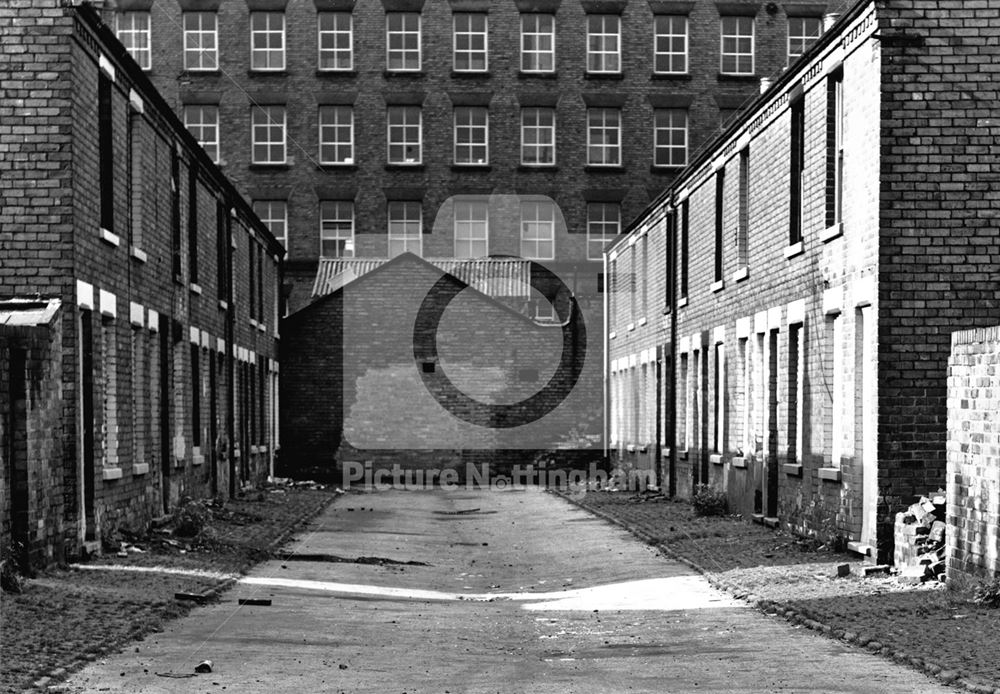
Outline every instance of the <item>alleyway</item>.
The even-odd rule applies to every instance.
[[[462,492],[387,492],[352,495],[332,506],[291,546],[294,556],[261,564],[219,603],[196,611],[130,650],[87,668],[69,680],[69,691],[156,692],[227,691],[248,692],[594,692],[711,691],[918,692],[948,691],[915,672],[768,617],[728,599],[684,567],[662,557],[624,532],[541,491]],[[213,673],[187,677],[205,658],[214,661]],[[271,606],[237,605],[244,598],[271,599]]]

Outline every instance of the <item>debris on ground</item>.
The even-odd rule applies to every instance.
[[[921,496],[906,510],[896,514],[894,529],[894,565],[901,573],[901,580],[906,583],[913,583],[918,577],[920,582],[931,580],[944,580],[945,569],[946,495],[944,489],[927,496]]]

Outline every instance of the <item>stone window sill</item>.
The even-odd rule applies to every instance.
[[[822,480],[834,482],[840,482],[842,479],[842,473],[840,469],[836,468],[819,468],[818,473],[819,479]]]
[[[739,468],[744,469],[747,467],[745,458],[741,456],[736,457],[732,458],[732,466],[735,468]]]
[[[132,472],[133,476],[139,476],[143,475],[148,474],[149,470],[149,463],[135,463],[133,465]]]
[[[822,242],[827,242],[842,236],[843,232],[843,224],[839,222],[822,231],[820,234],[820,238]]]
[[[123,475],[122,467],[105,467],[102,472],[102,476],[103,480],[108,481],[117,480],[122,479]]]
[[[102,241],[114,247],[120,246],[120,237],[116,234],[109,230],[101,227],[99,231],[99,236]]]
[[[800,464],[783,464],[782,468],[784,473],[789,476],[802,477],[802,469],[804,467]]]
[[[800,241],[786,247],[784,251],[784,257],[787,259],[791,259],[800,255],[804,252],[804,245],[802,241]]]
[[[709,462],[714,465],[722,465],[724,461],[722,454],[710,454],[709,458]]]

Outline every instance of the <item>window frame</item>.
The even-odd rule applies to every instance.
[[[521,108],[521,120],[520,131],[521,135],[520,164],[529,167],[553,167],[557,165],[556,135],[556,109],[551,107],[527,106]],[[551,143],[546,144],[539,142],[527,144],[525,136],[527,132],[543,133],[548,132],[551,136]],[[551,161],[527,161],[524,154],[529,148],[539,153],[549,150],[551,151]],[[535,116],[535,124],[526,124],[526,117],[532,112]],[[549,115],[551,119],[549,124],[541,124],[543,114]]]
[[[653,19],[653,74],[687,74],[689,70],[689,17],[685,15],[657,15]],[[679,37],[683,42],[683,54],[672,50],[660,50],[662,40],[669,48],[673,48],[674,43]],[[675,33],[674,20],[679,20],[683,22],[683,34]],[[676,59],[683,60],[683,69],[672,69]],[[670,69],[659,69],[660,59],[665,59]],[[662,22],[669,22],[669,32],[660,31]]]
[[[422,18],[420,12],[410,12],[390,11],[385,14],[386,21],[385,28],[386,51],[385,55],[387,72],[420,72],[422,68]],[[393,49],[392,45],[394,36],[402,37],[402,47]],[[407,37],[416,35],[416,48],[407,45]],[[397,53],[401,61],[401,67],[393,67],[393,58]],[[394,19],[401,19],[401,25],[400,29],[394,29],[391,24]],[[407,20],[416,18],[416,29],[407,26]],[[416,62],[415,66],[408,64],[415,52]]]
[[[786,29],[786,64],[790,65],[809,49],[816,40],[823,34],[822,18],[814,16],[787,16]],[[793,22],[801,23],[801,30],[794,34],[794,39],[798,42],[801,49],[798,53],[792,54],[793,34]],[[815,34],[807,34],[807,27],[809,23],[814,23]]]
[[[489,256],[489,203],[483,200],[454,200],[453,208],[454,258],[469,259]],[[468,244],[468,252],[462,252],[459,244]],[[475,250],[477,244],[482,244],[482,252],[477,254]],[[463,216],[459,211],[469,211]],[[482,234],[474,233],[481,229]],[[459,233],[466,230],[470,233]],[[482,211],[482,215],[475,214]]]
[[[621,17],[616,14],[586,14],[586,70],[588,74],[620,74],[622,70],[622,50]],[[594,21],[600,21],[599,31],[595,31]],[[609,31],[607,24],[610,20],[613,24],[613,31]],[[608,50],[608,43],[613,43],[613,50]],[[596,43],[599,48],[594,48]]]
[[[152,47],[151,12],[147,10],[116,12],[116,36],[126,49],[129,54],[144,72],[152,71]],[[136,39],[140,37],[145,37],[145,46],[137,46]],[[144,19],[144,27],[136,27],[136,19]],[[123,26],[127,18],[129,26]]]
[[[453,58],[453,68],[454,72],[484,73],[489,71],[489,15],[484,12],[463,12],[453,12],[452,30],[453,46],[452,54]],[[459,48],[459,36],[467,37],[469,48]],[[476,57],[480,53],[482,57],[482,68],[472,67]],[[468,20],[469,26],[460,31],[459,26],[459,18]],[[459,62],[460,56],[465,56],[469,62],[467,67],[460,67]],[[471,25],[477,19],[481,19],[482,23],[481,32]],[[482,43],[482,49],[472,47],[477,37],[481,37]]]
[[[615,107],[591,107],[586,110],[587,124],[587,165],[594,167],[622,167],[622,109]],[[614,132],[616,136],[614,144],[596,143],[594,137],[599,131],[606,137],[608,133]],[[593,156],[595,149],[604,153],[611,152],[615,154],[614,161],[608,161],[608,156],[602,156],[600,161],[596,161]],[[608,126],[608,117],[612,113],[615,117],[616,124],[612,126]],[[594,124],[593,117],[599,113],[601,114],[601,124]]]
[[[286,250],[288,249],[288,207],[287,200],[274,198],[276,199],[257,199],[252,201],[252,208],[259,219]],[[277,234],[273,224],[275,222],[280,222],[282,226],[282,235]],[[280,217],[271,213],[276,209],[280,209],[281,213]],[[261,214],[261,208],[266,205],[266,214]]]
[[[218,13],[211,11],[184,11],[182,15],[183,55],[183,63],[185,71],[200,72],[219,72],[219,52]],[[211,48],[205,48],[203,42],[206,35],[211,36]],[[196,29],[189,28],[188,21],[198,19],[198,25]],[[205,22],[207,18],[211,18],[211,29],[205,29]],[[188,45],[191,38],[196,38],[196,46],[192,48]],[[196,56],[198,65],[194,65],[194,60],[189,60],[189,56]],[[205,66],[207,56],[209,65]]]
[[[354,35],[353,26],[353,16],[351,12],[323,11],[317,13],[317,70],[323,72],[349,72],[354,70],[353,39]],[[347,37],[347,49],[338,46],[338,37],[346,33]],[[332,54],[334,64],[332,67],[324,65],[324,54]],[[324,36],[332,37],[333,47],[324,48]],[[346,17],[347,23],[346,30],[338,24],[338,20]],[[347,55],[347,66],[339,64],[345,50]],[[324,19],[333,21],[333,27],[324,29]]]
[[[621,233],[621,204],[617,202],[595,201],[587,201],[586,206],[587,224],[586,228],[587,260],[602,260],[604,248]],[[591,252],[596,241],[602,241],[596,254]],[[615,211],[614,219],[610,220],[607,213],[610,208]],[[595,234],[594,227],[600,227],[604,230],[599,234]],[[592,213],[598,209],[602,211],[599,217]],[[616,230],[610,234],[606,233],[609,227]]]
[[[521,13],[520,30],[520,72],[527,73],[547,74],[556,72],[556,28],[555,15],[550,13]],[[527,48],[525,44],[528,36],[543,37],[549,37],[551,45],[548,49]],[[551,61],[551,67],[532,67],[526,66],[526,57],[535,55],[538,66],[543,64],[539,56],[549,56]],[[543,19],[549,23],[550,27],[548,31],[544,31],[540,26]],[[534,25],[529,32],[526,24],[529,19],[534,20]]]
[[[250,70],[254,72],[280,72],[286,70],[287,30],[287,23],[284,11],[251,11],[249,15],[250,37]],[[259,47],[258,39],[262,37],[269,37],[273,35],[280,35],[280,47],[276,48],[270,47],[270,40],[265,40],[265,45]],[[276,29],[272,25],[272,21],[280,17],[280,28]],[[263,19],[265,26],[261,28],[255,27],[257,19]],[[264,57],[263,65],[257,65],[257,57]],[[271,59],[274,55],[280,56],[276,62]]]
[[[536,260],[553,260],[555,256],[555,223],[556,215],[555,206],[551,201],[522,200],[520,208],[520,256],[525,259]],[[535,234],[529,235],[527,232],[529,228],[536,230],[546,223],[549,232],[545,237]],[[542,248],[541,244],[547,244],[551,246],[547,255],[537,252]],[[543,209],[548,210],[551,214],[550,218],[542,218],[539,213]],[[526,244],[534,244],[535,253],[528,253]],[[534,210],[535,214],[531,217],[527,217],[525,213],[529,208]]]
[[[355,257],[356,220],[354,200],[321,200],[319,214],[320,229],[319,240],[319,257],[324,258],[340,258]],[[330,254],[325,252],[325,244],[330,243],[338,244],[343,242],[343,248],[337,248],[337,252]],[[327,212],[332,208],[336,213],[332,216],[328,216]],[[327,222],[334,228],[327,228]],[[345,223],[348,233],[345,235]],[[347,253],[350,245],[350,254]],[[348,214],[344,214],[345,210]]]
[[[422,166],[422,107],[414,105],[389,105],[386,112],[387,142],[386,161],[388,165],[399,166]],[[417,114],[416,131],[417,138],[416,140],[417,156],[415,160],[407,161],[405,156],[406,146],[412,146],[412,141],[405,139],[405,133],[415,126],[406,118],[400,123],[394,125],[392,116],[396,113],[409,114],[414,112]],[[404,157],[400,160],[393,159],[392,153],[394,147],[403,148]],[[399,141],[393,141],[394,130],[404,129],[404,139]]]
[[[253,104],[251,108],[251,165],[287,165],[287,107],[283,104]],[[281,135],[280,146],[282,155],[280,160],[270,158],[271,148],[278,147],[278,140],[258,140],[258,131],[262,128],[267,130],[269,138],[273,134],[271,130],[280,126]],[[263,147],[268,153],[268,159],[259,159],[257,155],[258,147]],[[280,125],[274,118],[274,109],[280,109],[281,118]],[[258,114],[266,114],[267,122],[260,123],[257,118]]]
[[[387,257],[392,258],[407,252],[413,252],[409,246],[415,240],[418,251],[414,254],[423,257],[423,210],[421,201],[407,201],[389,200],[386,208],[387,228]],[[394,226],[393,209],[404,211],[403,216],[396,219],[395,224],[403,226],[404,234],[393,234]],[[403,248],[397,252],[393,252],[393,241],[402,242]],[[412,224],[416,224],[416,235],[410,233]],[[410,216],[415,209],[417,214],[415,218]]]
[[[215,104],[185,104],[182,109],[182,116],[185,126],[216,165],[221,162],[221,143],[219,106]],[[210,110],[215,114],[214,122],[210,122],[204,118],[205,113]],[[207,130],[214,130],[214,140],[209,140],[204,137]],[[200,118],[196,121],[192,120],[190,116],[195,111],[199,112]],[[214,150],[216,156],[211,156]]]
[[[689,114],[687,109],[677,108],[655,108],[653,115],[653,165],[657,168],[681,168],[687,165],[689,148]],[[683,134],[683,145],[674,144],[671,134],[681,130]],[[682,155],[679,161],[674,160],[674,155],[679,149]],[[666,152],[666,162],[660,162],[660,152]],[[679,116],[683,119],[680,128],[674,121]],[[667,117],[670,122],[666,124],[661,123],[662,117]],[[665,136],[667,143],[662,141]]]
[[[458,166],[488,166],[490,162],[489,155],[489,109],[484,106],[456,106],[453,110],[453,165]],[[468,122],[460,123],[460,115],[468,115]],[[484,155],[480,160],[476,158],[475,153],[481,149]],[[468,151],[467,159],[460,157],[460,153],[463,149]],[[476,122],[476,115],[483,115],[482,123]],[[476,139],[481,132],[481,142]],[[463,141],[461,137],[467,137],[469,141]]]
[[[755,75],[756,63],[755,59],[756,41],[756,23],[754,17],[743,15],[721,15],[720,20],[720,41],[719,45],[720,59],[719,69],[721,75],[750,76]],[[737,51],[726,52],[726,39],[735,40]],[[749,53],[738,50],[740,42],[749,39]],[[736,21],[735,33],[727,33],[726,26],[727,21]],[[726,61],[727,57],[735,61],[734,70],[726,70]],[[749,58],[749,70],[740,70],[741,60]],[[744,22],[749,22],[749,34],[739,33]]]
[[[318,147],[318,162],[324,166],[355,166],[354,137],[354,110],[352,105],[340,104],[320,104],[317,111]],[[332,123],[325,117],[330,114],[339,114],[347,112],[348,121],[345,125],[336,117]],[[346,129],[349,138],[345,141],[336,138]],[[328,158],[324,156],[324,151],[333,148],[334,158]],[[347,148],[347,156],[338,156],[342,148]],[[334,139],[326,139],[325,133],[333,132]]]

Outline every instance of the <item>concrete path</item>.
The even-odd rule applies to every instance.
[[[293,558],[261,564],[217,604],[201,608],[127,651],[90,666],[70,679],[69,692],[304,692],[391,693],[692,692],[951,692],[918,673],[764,615],[724,596],[683,566],[668,560],[622,531],[540,490],[494,492],[464,490],[456,492],[397,491],[350,495],[337,501],[291,547]],[[196,664],[212,659],[214,672],[192,677]],[[245,598],[270,598],[271,606],[238,605]]]

